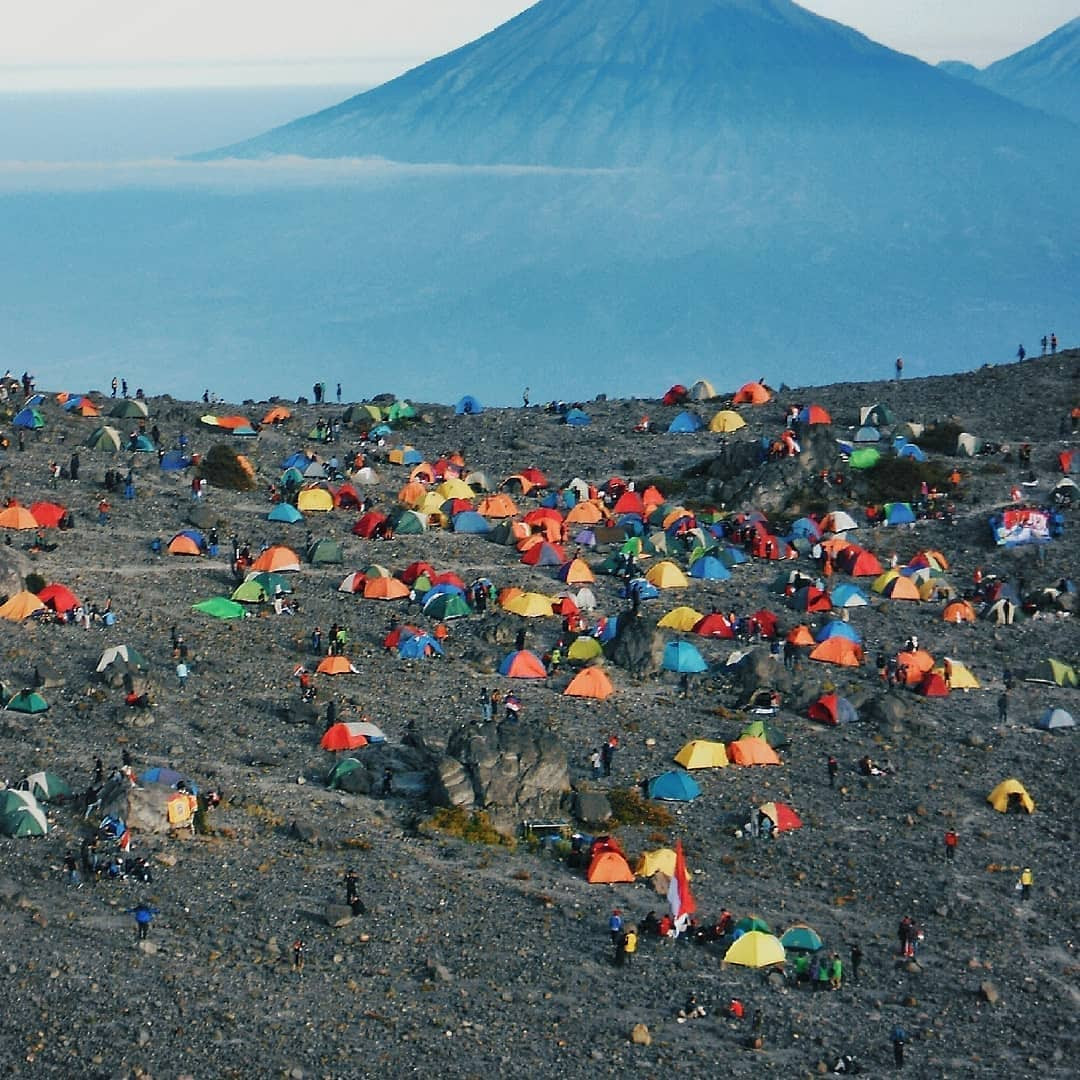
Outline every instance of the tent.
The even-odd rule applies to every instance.
[[[692,412],[685,411],[678,414],[671,422],[668,428],[668,433],[695,433],[701,430],[704,426],[703,422],[699,416]]]
[[[564,423],[571,426],[585,426],[591,423],[591,417],[581,409],[575,408],[571,408],[562,419]]]
[[[340,751],[358,748],[367,745],[368,739],[365,734],[357,730],[358,723],[336,723],[327,729],[320,741],[321,748],[332,751]]]
[[[271,571],[279,573],[290,571],[299,571],[301,567],[299,556],[289,548],[281,545],[270,547],[261,553],[253,563],[251,568],[256,571]]]
[[[676,564],[668,560],[664,560],[651,567],[645,576],[648,583],[659,589],[686,587],[689,583],[687,577]]]
[[[24,689],[10,698],[5,706],[6,710],[28,714],[38,714],[47,711],[49,706],[43,697],[35,691]]]
[[[728,949],[723,958],[723,962],[757,969],[777,965],[782,965],[786,958],[785,950],[779,939],[773,935],[757,930],[752,930],[739,937]]]
[[[143,419],[149,417],[149,411],[145,402],[138,400],[119,400],[112,408],[108,415],[113,418],[134,419]]]
[[[731,410],[723,410],[715,415],[710,422],[709,430],[715,433],[732,433],[746,426],[745,420],[737,413]]]
[[[98,661],[95,671],[100,674],[119,660],[133,668],[145,671],[148,665],[144,657],[132,647],[125,644],[120,644],[104,649]]]
[[[56,503],[45,501],[39,501],[31,504],[29,510],[39,526],[49,528],[57,527],[67,511],[65,507]]]
[[[476,398],[471,395],[466,395],[459,399],[455,407],[455,415],[479,415],[484,411],[482,405]]]
[[[173,555],[201,556],[207,548],[206,540],[201,533],[195,530],[182,530],[171,539],[167,547],[168,552]]]
[[[862,471],[871,469],[880,461],[881,457],[880,451],[873,447],[865,447],[857,450],[850,454],[849,460],[849,464],[851,468]]]
[[[865,606],[869,605],[869,598],[859,587],[851,583],[842,583],[833,587],[830,593],[833,607],[838,609]]]
[[[316,667],[316,673],[331,675],[356,674],[357,670],[345,656],[338,654],[325,656]]]
[[[589,883],[631,883],[635,880],[634,875],[625,857],[621,852],[612,850],[599,851],[592,857],[586,872],[586,878]]]
[[[230,599],[239,603],[266,603],[269,599],[269,595],[263,585],[253,579],[248,579],[241,583],[230,595]]]
[[[759,807],[760,812],[772,822],[776,833],[780,833],[801,828],[803,824],[802,820],[790,806],[781,802],[770,801],[763,804]]]
[[[16,413],[12,421],[13,427],[29,430],[39,430],[45,427],[45,422],[39,411],[35,408],[27,407]]]
[[[675,608],[660,619],[657,624],[658,627],[671,629],[681,632],[688,632],[693,630],[700,622],[704,616],[699,612],[687,606],[681,606]]]
[[[906,502],[886,502],[884,506],[884,524],[888,526],[895,526],[914,523],[916,519],[914,511],[910,504]]]
[[[682,747],[674,757],[675,762],[681,765],[686,769],[713,768],[727,767],[729,763],[725,746],[722,742],[706,740],[691,740]]]
[[[859,443],[875,443],[879,441],[881,437],[879,429],[871,425],[863,425],[859,427],[854,436],[854,442]]]
[[[288,503],[281,502],[274,506],[267,515],[267,520],[280,523],[290,524],[298,522],[303,520],[303,514],[295,507]]]
[[[687,674],[704,672],[708,670],[708,665],[694,646],[684,641],[673,641],[667,643],[663,651],[662,666],[663,670]]]
[[[1047,708],[1036,724],[1039,729],[1046,730],[1061,730],[1076,727],[1076,721],[1070,713],[1062,708]]]
[[[712,555],[702,555],[691,563],[689,570],[689,577],[700,580],[728,580],[731,576],[730,571],[721,559]]]
[[[309,546],[307,556],[310,563],[316,566],[343,564],[344,560],[341,545],[335,540],[328,538],[321,538]]]
[[[423,608],[424,614],[433,619],[446,621],[472,615],[472,610],[462,596],[452,593],[437,593],[431,597],[429,592],[430,599],[426,599]]]
[[[829,693],[821,696],[808,707],[808,718],[831,725],[854,722],[858,720],[858,712],[849,700],[834,693]]]
[[[916,693],[926,697],[943,697],[948,696],[950,688],[944,677],[936,671],[931,671],[926,673],[916,687]]]
[[[597,638],[590,635],[580,635],[572,642],[567,651],[567,660],[574,662],[587,662],[602,655],[602,647],[600,642]]]
[[[688,392],[689,399],[695,401],[704,401],[717,397],[716,391],[708,380],[700,379],[691,386]]]
[[[344,757],[335,762],[327,776],[325,782],[328,788],[332,790],[357,790],[357,792],[367,789],[366,771],[363,765],[358,759],[351,757]],[[358,770],[364,770],[365,774],[365,780],[362,789],[353,783],[346,782],[346,777]]]
[[[788,952],[797,952],[814,953],[823,948],[823,941],[814,929],[805,925],[799,924],[789,928],[780,938],[780,942]]]
[[[965,600],[955,600],[946,605],[942,614],[942,619],[949,623],[975,622],[976,614],[971,604]]]
[[[60,802],[71,797],[73,793],[71,787],[57,774],[50,771],[40,771],[29,775],[22,780],[17,787],[30,793],[41,803]]]
[[[853,667],[861,665],[862,660],[862,651],[861,646],[840,635],[829,638],[817,645],[809,655],[812,660],[843,666]]]
[[[319,487],[302,489],[297,496],[297,509],[303,512],[328,512],[334,509],[334,502],[333,497],[327,489]]]
[[[600,667],[585,667],[571,681],[564,691],[564,695],[605,700],[615,692],[610,679]]]
[[[506,610],[523,617],[536,617],[551,616],[553,612],[550,598],[534,592],[525,592],[508,599],[502,606]]]
[[[825,408],[817,404],[812,403],[803,407],[798,414],[798,419],[800,423],[808,426],[813,425],[828,425],[832,423],[832,417]]]
[[[0,833],[10,837],[44,836],[48,833],[48,825],[46,815],[33,795],[28,791],[5,790],[0,791]]]
[[[420,633],[401,640],[398,645],[398,654],[400,659],[419,659],[435,657],[444,655],[444,651],[438,640],[428,633]]]
[[[651,878],[655,873],[662,873],[669,878],[673,877],[675,873],[676,852],[670,848],[660,848],[642,853],[635,867],[635,874],[639,877]]]
[[[46,606],[59,613],[69,612],[79,605],[80,601],[66,586],[58,583],[51,583],[38,593],[38,597]]]
[[[746,737],[734,741],[728,744],[727,749],[728,758],[732,764],[742,766],[765,765],[782,765],[781,760],[775,751],[764,738]]]
[[[1078,684],[1078,678],[1076,670],[1072,666],[1053,658],[1048,658],[1036,665],[1027,675],[1025,681],[1038,682],[1057,685],[1063,687],[1071,687],[1076,688]]]
[[[14,503],[0,511],[0,527],[8,529],[25,531],[39,528],[39,523],[30,511],[25,507],[17,503]]]
[[[1007,813],[1012,806],[1021,808],[1029,814],[1035,813],[1035,803],[1022,783],[1014,778],[1010,778],[1001,782],[989,793],[987,800],[995,810],[1001,813]]]
[[[658,800],[688,802],[701,795],[701,789],[694,779],[686,772],[679,770],[672,770],[650,779],[647,785],[647,797]]]
[[[771,398],[771,393],[763,384],[756,382],[750,382],[742,386],[733,397],[733,404],[741,404],[762,405],[767,403]]]
[[[98,428],[86,439],[84,445],[91,449],[102,450],[113,452],[120,450],[122,442],[120,434],[115,428],[106,425]]]
[[[500,675],[511,678],[534,679],[543,679],[547,678],[547,672],[541,659],[534,653],[528,650],[518,650],[508,654],[499,665],[498,671]]]

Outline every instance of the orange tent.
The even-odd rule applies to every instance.
[[[230,430],[238,428],[249,428],[252,426],[249,418],[245,416],[237,415],[218,417],[216,425]]]
[[[568,696],[576,696],[604,700],[615,692],[609,678],[603,670],[597,667],[586,667],[574,677],[563,693]]]
[[[2,605],[0,605],[0,618],[15,622],[20,621],[37,611],[45,609],[46,606],[38,596],[31,592],[24,590],[16,593]]]
[[[176,555],[201,556],[203,552],[197,541],[190,536],[182,532],[176,535],[169,543],[167,549],[170,554]]]
[[[367,737],[355,730],[360,724],[336,723],[326,730],[320,742],[321,748],[331,751],[342,751],[362,747],[368,744]]]
[[[14,503],[0,512],[0,527],[19,530],[37,529],[39,524],[30,511],[25,507],[17,503]]]
[[[965,600],[956,600],[946,606],[942,614],[943,620],[950,623],[971,622],[976,622],[976,614],[970,603]]]
[[[804,624],[800,624],[787,633],[786,640],[796,646],[811,646],[815,645],[815,640],[809,628]]]
[[[326,656],[321,660],[316,669],[317,673],[333,675],[357,673],[357,671],[346,657],[339,655]]]
[[[620,852],[609,850],[603,850],[593,856],[586,873],[588,883],[633,883],[635,879],[627,860]]]
[[[759,765],[779,765],[783,763],[777,754],[764,738],[748,736],[728,744],[727,749],[728,758],[731,764],[744,766]]]
[[[518,508],[511,498],[504,494],[486,496],[479,504],[478,513],[485,518],[501,518],[512,517],[518,513]]]
[[[289,419],[292,415],[289,409],[281,406],[275,406],[268,410],[261,421],[265,425],[276,423]]]
[[[914,652],[899,652],[896,657],[897,664],[904,667],[907,672],[907,683],[912,684],[921,682],[924,675],[932,670],[934,666],[933,657],[926,650],[920,649]]]
[[[733,397],[733,404],[744,404],[761,405],[766,403],[772,398],[769,390],[759,382],[751,382],[742,386]]]
[[[251,569],[258,572],[267,571],[279,572],[300,570],[300,560],[298,555],[288,547],[279,545],[270,547],[257,558],[252,565]]]
[[[838,635],[829,638],[819,644],[809,653],[810,659],[842,666],[860,666],[862,659],[862,651],[861,647],[844,637]]]
[[[396,578],[378,576],[369,577],[364,586],[363,594],[364,598],[390,601],[409,597],[410,590],[403,582]]]
[[[580,558],[576,558],[561,566],[558,576],[562,581],[568,584],[580,584],[591,583],[595,581],[595,576],[585,561]]]
[[[537,679],[547,679],[547,672],[540,658],[534,653],[528,650],[519,650],[510,654],[505,665],[505,670],[500,670],[500,674],[510,678]]]
[[[590,500],[577,503],[567,514],[565,519],[567,523],[591,525],[599,523],[605,519],[605,515],[602,509],[596,502]]]

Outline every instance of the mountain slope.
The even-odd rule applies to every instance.
[[[1080,16],[1032,45],[983,69],[951,61],[938,65],[951,74],[959,76],[1025,105],[1080,124]]]
[[[640,166],[700,170],[739,166],[745,153],[775,155],[778,138],[788,154],[820,155],[823,143],[843,142],[853,133],[867,141],[861,152],[886,158],[915,140],[946,139],[956,154],[972,139],[1027,142],[1044,123],[1022,110],[786,0],[544,0],[475,42],[423,65],[382,86],[215,155],[383,156],[401,161],[541,165],[584,168]]]

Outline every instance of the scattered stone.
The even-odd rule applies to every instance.
[[[650,1032],[648,1026],[643,1023],[636,1023],[631,1030],[630,1038],[631,1042],[636,1045],[650,1046],[652,1042],[652,1037]]]

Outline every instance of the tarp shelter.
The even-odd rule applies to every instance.
[[[478,399],[470,395],[465,395],[455,404],[455,415],[479,415],[484,411],[482,406]]]
[[[634,875],[625,857],[621,852],[613,850],[602,850],[593,855],[586,872],[586,878],[589,883],[631,883],[635,880]]]
[[[575,676],[563,693],[567,696],[573,696],[605,700],[615,692],[609,677],[600,667],[586,667]]]
[[[1048,708],[1038,720],[1035,726],[1043,730],[1061,730],[1076,727],[1076,721],[1070,713],[1062,708]]]
[[[765,765],[779,765],[783,763],[775,751],[764,738],[746,737],[734,741],[728,744],[727,752],[730,763],[734,765],[744,766]]]
[[[243,618],[245,613],[242,605],[222,596],[215,596],[199,602],[192,606],[192,609],[222,620]]]
[[[742,935],[730,946],[724,956],[723,963],[749,967],[755,969],[784,964],[786,956],[784,947],[774,935],[755,930]]]
[[[675,762],[681,765],[686,769],[713,768],[727,767],[729,763],[724,743],[718,741],[704,740],[691,740],[684,745],[674,757]]]
[[[987,800],[995,810],[1001,813],[1007,813],[1012,807],[1017,807],[1030,814],[1035,812],[1035,803],[1022,783],[1014,777],[1001,782],[989,793]]]
[[[689,802],[701,794],[700,786],[687,772],[679,770],[672,770],[650,779],[647,785],[647,794],[649,798],[660,800]]]

